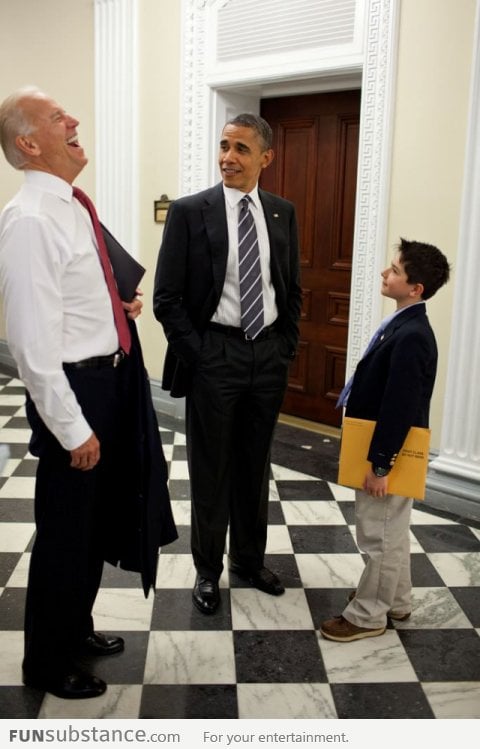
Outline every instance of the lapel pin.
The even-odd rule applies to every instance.
[[[274,218],[278,218],[279,216],[279,214],[275,213],[273,215]]]

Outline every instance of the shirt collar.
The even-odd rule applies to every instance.
[[[61,178],[50,173],[37,170],[25,170],[24,173],[26,183],[42,190],[56,195],[67,202],[71,202],[73,190],[72,185]]]
[[[231,188],[223,185],[223,187],[225,198],[229,205],[233,208],[238,205],[238,204],[243,197],[247,194],[235,188]],[[260,206],[260,200],[258,192],[258,183],[248,194],[250,197],[254,206],[257,208]]]

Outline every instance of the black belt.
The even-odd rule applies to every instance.
[[[209,322],[208,328],[214,331],[224,334],[225,336],[237,338],[246,342],[255,343],[266,339],[276,332],[276,327],[273,325],[263,328],[261,332],[253,340],[240,328],[228,326],[213,322]]]
[[[119,349],[118,351],[110,355],[93,357],[76,362],[68,362],[63,364],[64,369],[98,368],[109,367],[117,367],[125,357],[126,355],[123,350]]]

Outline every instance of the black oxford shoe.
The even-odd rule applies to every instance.
[[[217,608],[220,601],[220,597],[218,584],[216,581],[197,575],[195,585],[192,594],[192,600],[196,607],[204,614],[212,614]]]
[[[271,595],[278,596],[285,592],[285,588],[277,576],[265,567],[258,569],[260,570],[250,571],[232,563],[229,568],[231,572],[235,573],[239,577],[248,581],[256,588]]]
[[[94,632],[86,638],[82,649],[85,654],[96,656],[101,656],[112,655],[124,651],[124,642],[123,638],[104,634],[99,632]]]
[[[107,686],[105,682],[98,678],[86,672],[76,669],[66,674],[45,676],[30,675],[24,671],[23,676],[23,682],[26,686],[48,692],[59,698],[66,699],[86,699],[101,696],[106,690]]]

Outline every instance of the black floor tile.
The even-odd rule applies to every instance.
[[[313,631],[235,631],[234,636],[235,657],[238,683],[266,683],[275,682],[292,683],[327,682],[326,676],[316,636]]]
[[[4,589],[3,593],[0,598],[0,615],[1,629],[6,631],[9,630],[23,630],[24,622],[24,612],[26,592],[26,588],[11,588],[9,587]]]
[[[45,695],[45,693],[38,690],[28,689],[22,686],[0,686],[0,719],[18,720],[23,719],[36,719]],[[25,726],[18,725],[18,730],[22,730]],[[27,738],[26,743],[29,743]]]
[[[400,719],[423,718],[430,719],[435,717],[420,685],[416,683],[393,683],[383,684],[367,683],[369,684],[332,684],[331,688],[339,718],[362,719]]]
[[[22,554],[13,552],[0,552],[0,587],[4,587],[7,583],[19,560]],[[1,630],[3,627],[3,622],[0,626]]]
[[[421,545],[424,551],[428,553],[443,552],[480,552],[480,541],[468,527],[460,525],[451,524],[443,525],[412,525],[412,532]]]
[[[420,681],[480,681],[480,638],[474,630],[461,629],[449,630],[445,629],[429,630],[415,630],[398,630],[399,636]]]
[[[285,501],[300,501],[304,500],[308,501],[317,500],[332,500],[333,496],[329,488],[324,482],[318,481],[288,480],[277,480],[276,484],[280,500]]]
[[[238,718],[236,686],[232,685],[148,685],[144,687],[139,717],[145,719],[178,719],[182,718],[191,719],[234,719]]]
[[[473,627],[480,628],[480,587],[451,587],[450,590],[453,595],[470,621]]]
[[[358,549],[350,531],[348,527],[332,525],[294,526],[290,525],[288,528],[294,552],[303,554],[308,553],[322,554],[343,553],[358,553]]]
[[[229,590],[221,588],[220,593],[221,602],[217,610],[212,615],[206,615],[200,612],[192,603],[192,589],[162,589],[156,591],[154,603],[151,626],[151,630],[194,631],[231,630],[232,624],[230,606],[230,594]]]

